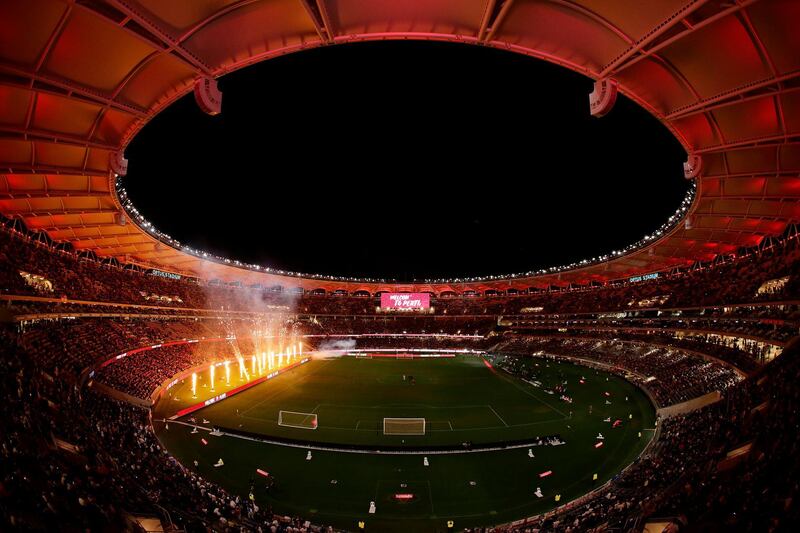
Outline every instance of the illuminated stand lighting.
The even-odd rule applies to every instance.
[[[693,179],[682,202],[676,211],[659,229],[622,249],[587,259],[567,264],[523,272],[463,278],[446,278],[414,280],[415,282],[434,283],[457,283],[494,281],[532,277],[542,275],[551,275],[608,261],[632,252],[649,245],[654,241],[664,236],[682,220],[693,203],[697,191],[696,182],[692,177],[702,172],[702,161],[698,155],[691,155],[685,165],[686,178]],[[399,280],[335,276],[287,271],[233,260],[195,249],[157,230],[152,223],[146,220],[133,205],[119,175],[116,179],[115,184],[117,196],[129,219],[137,224],[155,238],[168,245],[199,258],[217,263],[286,276],[334,281],[380,283],[393,283]]]

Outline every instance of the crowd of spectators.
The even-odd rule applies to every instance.
[[[597,338],[627,340],[658,346],[666,346],[718,359],[734,366],[744,373],[751,373],[758,369],[767,359],[760,359],[757,353],[753,351],[746,351],[738,347],[727,345],[719,341],[721,337],[710,334],[691,334],[678,337],[674,334],[666,333],[656,333],[648,332],[639,334],[628,332],[621,332],[605,333],[600,335],[583,335]]]
[[[225,335],[218,321],[161,319],[91,318],[55,318],[25,322],[21,327],[25,334],[20,336],[20,342],[27,353],[33,354],[38,364],[57,375],[64,372],[77,376],[85,369],[99,361],[130,349],[165,341],[186,338],[211,337]]]
[[[726,389],[720,401],[692,412],[666,419],[661,424],[658,440],[648,451],[608,485],[555,511],[507,526],[471,529],[471,533],[568,533],[642,529],[646,522],[673,523],[672,529],[691,532],[756,531],[787,532],[796,531],[800,525],[800,507],[796,505],[800,492],[798,477],[800,473],[800,443],[796,432],[800,419],[800,347],[795,343],[780,357],[746,380]],[[745,449],[740,455],[730,453]]]
[[[114,362],[98,371],[95,379],[121,392],[146,400],[163,382],[184,370],[209,363],[235,359],[234,343],[241,346],[246,353],[252,353],[252,342],[239,340],[226,341],[185,344],[166,346],[137,353]]]
[[[29,318],[19,325],[0,324],[0,416],[0,530],[135,531],[131,515],[152,515],[187,531],[246,531],[277,532],[328,531],[297,518],[277,517],[254,501],[227,492],[174,461],[157,442],[144,409],[111,399],[81,385],[80,374],[100,361],[129,349],[182,338],[223,337],[233,332],[244,341],[259,319],[232,316],[241,311],[299,313],[299,330],[310,335],[356,335],[353,348],[477,348],[520,357],[537,353],[582,358],[653,379],[643,383],[661,406],[679,403],[712,391],[721,391],[724,399],[699,410],[664,420],[656,444],[606,488],[554,513],[495,531],[578,531],[628,528],[648,517],[667,517],[693,530],[795,531],[799,521],[800,459],[797,435],[800,423],[800,350],[790,339],[798,333],[798,305],[731,305],[797,299],[800,294],[797,239],[730,261],[638,283],[510,296],[433,298],[434,314],[378,316],[375,297],[294,295],[258,288],[234,287],[193,280],[168,279],[76,256],[3,229],[0,233],[0,292],[5,295],[45,296],[101,302],[91,306],[68,302],[13,302],[6,310],[18,315],[55,314],[49,318]],[[124,358],[98,372],[96,380],[143,399],[167,378],[184,369],[208,361],[210,353],[185,344]],[[782,355],[770,361],[759,338],[787,345]],[[751,373],[745,381],[728,366],[693,353],[710,354]],[[124,317],[113,303],[134,304],[141,317]],[[529,315],[533,318],[500,325],[498,316]],[[733,463],[727,453],[746,444],[751,448]],[[65,315],[87,311],[110,316],[71,318]],[[202,310],[226,308],[223,319]],[[476,335],[475,339],[454,341],[449,335]],[[668,311],[707,305],[710,310]],[[608,310],[627,314],[601,317]],[[666,310],[647,314],[650,305]],[[787,278],[764,288],[766,281]]]
[[[736,381],[736,373],[725,365],[705,359],[684,349],[666,345],[675,344],[674,339],[663,339],[645,336],[628,340],[605,338],[506,336],[501,337],[436,334],[374,333],[365,335],[320,336],[306,339],[306,346],[315,346],[321,350],[419,349],[438,350],[467,349],[505,354],[526,355],[539,352],[584,358],[618,367],[655,380],[648,382],[647,386],[662,405],[677,403],[729,386]],[[246,355],[254,352],[252,340],[242,336],[233,341],[228,340],[166,346],[134,354],[116,361],[98,371],[95,379],[122,392],[144,399],[148,399],[156,388],[173,376],[187,369],[225,359],[234,360],[237,352]],[[682,344],[697,348],[706,348],[705,343],[697,347],[687,340]]]
[[[515,328],[496,332],[531,336],[637,340],[651,344],[685,348],[688,351],[698,352],[728,362],[744,372],[749,372],[772,359],[782,352],[783,341],[755,339],[740,336],[724,330],[692,330],[661,328],[649,328],[597,326],[579,327],[549,327],[541,328]]]
[[[163,346],[124,357],[98,370],[93,377],[97,381],[124,393],[147,400],[157,388],[169,379],[186,370],[224,360],[235,361],[240,353],[249,365],[249,355],[255,353],[253,340],[243,337],[237,339]],[[383,335],[378,334],[362,337],[317,337],[305,340],[306,348],[315,347],[321,351],[346,349],[353,350],[386,349],[409,350],[415,349],[436,350],[485,350],[494,342],[484,337],[449,336]]]
[[[602,328],[615,329],[675,330],[704,332],[712,331],[731,336],[752,338],[783,343],[800,333],[800,323],[793,321],[778,322],[746,318],[667,317],[615,317],[586,319],[582,318],[561,320],[556,319],[526,320],[507,320],[507,325],[517,330],[544,331],[567,328],[576,329]]]
[[[239,288],[191,278],[173,279],[121,267],[95,260],[89,257],[80,257],[71,252],[55,250],[47,245],[3,228],[0,232],[0,282],[1,294],[38,296],[100,302],[106,302],[182,308],[211,309],[221,308],[257,311],[273,311],[290,310],[296,298],[291,295],[260,289]],[[35,285],[28,283],[22,273],[33,274],[46,281],[50,289],[41,290],[41,283]]]
[[[220,309],[247,311],[290,311],[305,314],[371,315],[377,313],[380,303],[374,296],[319,294],[315,290],[301,295],[288,288],[278,291],[260,286],[244,287],[193,278],[173,279],[125,268],[65,251],[58,251],[25,235],[3,228],[0,232],[0,285],[4,294],[45,296],[78,300],[201,309]],[[797,236],[783,240],[768,249],[752,251],[737,258],[680,272],[660,275],[657,279],[598,287],[581,287],[541,291],[520,295],[497,294],[468,296],[438,295],[431,300],[435,315],[501,315],[535,313],[575,313],[622,310],[634,310],[653,307],[668,308],[787,300],[800,298],[800,278],[793,268],[800,258]],[[29,282],[33,275],[38,283]]]
[[[29,351],[25,333],[6,326],[0,332],[4,424],[0,449],[0,515],[9,528],[20,530],[40,529],[131,530],[130,514],[148,514],[168,519],[189,530],[245,528],[256,531],[312,531],[302,520],[274,517],[249,499],[229,494],[178,464],[161,448],[150,427],[146,410],[112,400],[80,386],[68,376],[57,377],[48,371],[54,358],[38,361],[44,352]],[[795,505],[800,467],[796,430],[800,421],[800,397],[796,385],[800,376],[800,354],[795,346],[742,383],[729,376],[723,387],[708,374],[709,366],[679,354],[652,352],[652,348],[605,341],[567,342],[567,353],[657,376],[657,383],[670,373],[677,376],[666,388],[680,387],[680,382],[692,382],[695,395],[711,385],[723,391],[723,400],[700,410],[663,421],[657,443],[639,460],[599,493],[554,514],[538,518],[521,527],[496,529],[500,531],[583,531],[606,524],[619,527],[648,516],[667,516],[688,525],[722,524],[747,530],[786,530],[800,518]],[[558,352],[555,343],[516,339],[506,341],[504,353]],[[750,443],[753,449],[731,471],[718,468],[731,450]],[[695,375],[704,381],[698,390]]]
[[[0,329],[0,390],[4,399],[0,407],[4,421],[0,430],[0,531],[142,531],[132,516],[151,516],[184,531],[329,532],[333,529],[314,526],[302,519],[272,515],[269,509],[243,496],[230,494],[179,464],[161,447],[149,423],[149,411],[104,396],[80,386],[68,375],[56,376],[44,369],[51,360],[38,362],[41,352],[29,352],[24,337],[16,328],[3,325]]]
[[[781,353],[782,349],[771,345],[745,339],[739,339],[737,344],[726,342],[731,338],[714,333],[692,333],[658,332],[646,331],[642,332],[620,331],[584,331],[578,336],[586,338],[629,340],[651,345],[681,349],[701,356],[715,358],[730,364],[745,373],[751,373],[762,365]]]
[[[688,401],[713,391],[721,391],[737,383],[741,378],[730,366],[708,360],[679,349],[655,346],[645,343],[624,341],[616,339],[605,340],[599,339],[514,336],[505,339],[492,348],[492,353],[525,356],[535,354],[576,358],[592,361],[633,373],[632,380],[638,383],[649,391],[661,407]]]
[[[407,333],[430,334],[487,335],[496,325],[496,320],[491,317],[410,317],[406,316],[384,317],[331,317],[316,317],[312,322],[316,327],[315,332],[328,335],[343,334],[402,334]]]

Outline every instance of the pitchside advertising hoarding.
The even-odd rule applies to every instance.
[[[393,310],[412,310],[429,309],[430,305],[430,293],[381,293],[381,308]]]

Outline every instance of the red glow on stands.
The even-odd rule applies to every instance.
[[[167,342],[157,345],[133,349],[129,351],[119,354],[103,362],[98,368],[103,368],[122,358],[162,347],[168,347],[201,342],[219,342],[229,340],[223,337],[221,338],[197,339],[188,340],[184,339],[180,340]]]
[[[485,366],[491,370],[492,372],[496,372],[493,366],[487,359],[483,358],[481,358]]]

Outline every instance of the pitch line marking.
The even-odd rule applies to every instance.
[[[287,383],[282,383],[281,386],[276,387],[268,392],[270,393],[265,395],[246,409],[240,412],[239,415],[243,417],[247,413],[251,411],[262,404],[278,396],[291,386]]]
[[[243,417],[249,412],[259,406],[265,402],[274,398],[278,396],[287,390],[291,385],[291,383],[287,381],[282,382],[282,387],[277,387],[270,391],[270,393],[266,395],[249,407],[239,413],[239,416]],[[309,374],[314,374],[320,371],[322,367],[327,365],[320,365],[317,370]],[[324,362],[330,363],[330,360]]]
[[[464,448],[440,449],[427,449],[389,450],[381,451],[368,448],[358,449],[342,448],[322,443],[318,444],[310,442],[298,443],[273,440],[266,436],[253,436],[232,432],[226,428],[218,429],[222,436],[280,447],[307,449],[351,454],[374,455],[457,455],[475,453],[500,452],[518,449],[528,448],[536,444],[534,440],[518,444],[507,445],[501,444],[480,448],[462,449]],[[177,420],[171,421],[167,420],[167,422],[188,427],[195,427],[199,429],[210,430],[201,426]],[[165,419],[156,419],[155,421],[164,423]]]
[[[410,408],[439,409],[472,409],[482,407],[486,407],[486,404],[470,405],[451,405],[435,406],[423,404],[382,404],[369,406],[361,405],[328,403],[323,403],[319,406],[330,407],[366,409],[375,409],[398,408]]]
[[[292,386],[292,382],[284,380],[279,383],[281,384],[275,383],[268,394],[267,394],[239,414],[244,415],[248,412],[267,401],[281,394]],[[324,365],[320,365],[316,370],[310,372],[309,375],[319,372]],[[323,361],[327,363],[331,361]]]
[[[450,420],[430,420],[426,419],[426,433],[440,432],[455,431]],[[325,426],[325,429],[330,429],[350,431],[359,431],[370,432],[376,430],[369,428],[361,429],[359,424],[364,423],[368,425],[376,424],[382,421],[377,419],[371,420],[364,420],[358,419],[355,428],[342,427],[336,426]],[[433,424],[444,424],[448,424],[449,429],[445,428],[439,429],[433,429]],[[475,429],[498,429],[503,427],[501,426],[489,426],[485,427],[480,427]],[[473,429],[473,428],[467,428],[461,431],[468,431]]]
[[[490,430],[508,428],[520,428],[560,422],[563,418],[557,418],[512,424],[485,426],[470,426],[457,430],[453,427],[452,420],[446,419],[429,419],[430,425],[447,423],[450,429],[434,429],[432,426],[428,431],[432,432],[455,431],[471,431]],[[374,429],[367,428],[367,429],[360,428],[360,423],[371,424],[380,422],[380,419],[362,419],[358,418],[356,427],[346,427],[326,425],[326,429],[353,431],[373,431]],[[237,417],[256,421],[273,426],[278,427],[277,422],[269,418],[249,416],[240,413]],[[481,407],[493,409],[487,404],[479,406]],[[499,414],[495,416],[500,420]],[[330,404],[320,404],[323,406]]]
[[[498,373],[501,377],[524,393],[532,397],[538,401],[551,409],[562,416],[564,419],[568,418],[568,415],[548,403],[532,393],[520,385],[513,379]]]
[[[311,417],[315,415],[317,410],[320,406],[320,404],[316,404],[318,405],[309,413],[303,418],[302,423],[306,423],[309,419]],[[301,429],[306,429],[308,428],[301,427]],[[318,425],[314,427],[315,430],[318,426]],[[290,426],[286,425],[289,427],[293,427],[295,426]],[[286,412],[288,411],[283,411]],[[318,421],[318,416],[317,419]]]
[[[290,386],[286,383],[280,383],[269,391],[269,392],[244,410],[239,412],[239,416],[243,416],[258,406],[267,401],[280,394],[285,389]]]
[[[436,515],[432,497],[432,488],[429,480],[426,479],[425,481],[427,485],[428,489],[428,496],[429,502],[431,509],[431,514],[435,516]]]
[[[509,427],[509,426],[505,421],[497,412],[491,405],[487,405],[489,408],[499,420],[503,423],[505,427]]]
[[[430,420],[430,424],[439,423],[447,423],[450,429],[425,429],[432,433],[436,432],[457,431],[480,431],[510,428],[516,428],[527,427],[560,422],[562,418],[557,419],[541,420],[533,422],[520,423],[512,425],[478,426],[467,427],[457,430],[453,426],[451,421],[447,420]],[[379,422],[379,419],[365,420],[359,419],[355,428],[351,427],[332,426],[328,425],[324,426],[324,429],[333,430],[366,432],[376,430],[368,428],[360,428],[360,423],[370,424]],[[238,415],[242,418],[256,421],[276,427],[280,426],[273,420],[257,417],[244,416]]]

